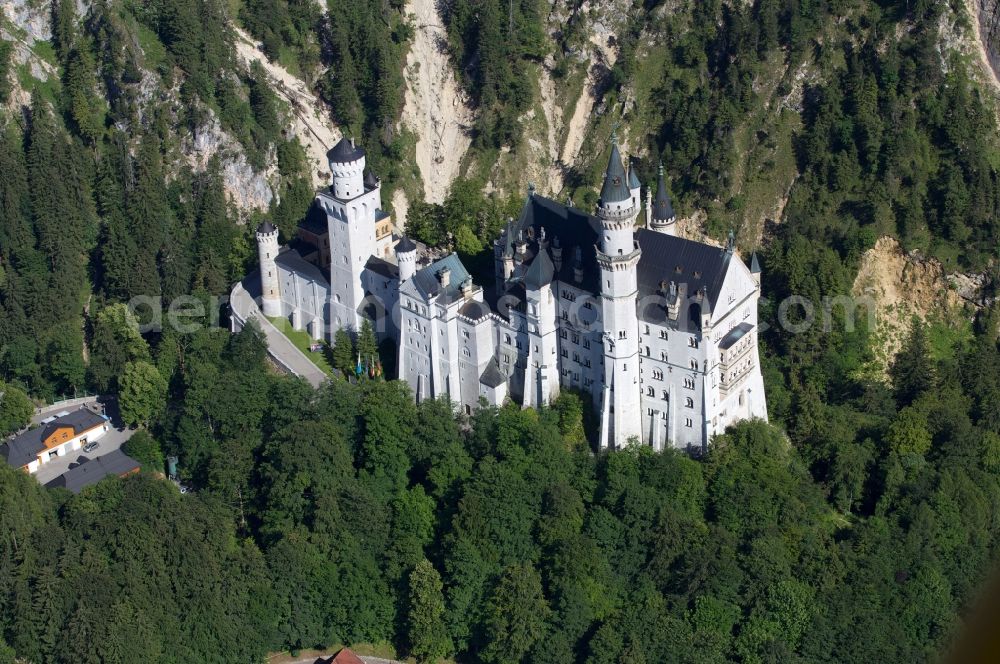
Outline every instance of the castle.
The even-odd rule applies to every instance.
[[[380,182],[365,166],[365,152],[346,137],[327,153],[333,184],[318,192],[310,215],[300,225],[292,247],[279,248],[277,228],[266,222],[257,229],[263,315],[288,318],[295,329],[307,330],[314,339],[329,338],[340,328],[357,331],[365,318],[372,320],[380,340],[391,339],[397,346],[397,377],[409,384],[417,400],[446,397],[468,414],[484,400],[497,405],[511,399],[525,407],[544,407],[568,387],[590,395],[600,418],[600,446],[616,448],[637,440],[658,450],[670,445],[700,454],[712,436],[742,418],[766,418],[766,404],[757,346],[757,304],[760,293],[760,268],[754,254],[749,268],[737,254],[733,238],[722,248],[677,237],[675,217],[660,168],[655,197],[649,190],[643,207],[640,181],[631,165],[627,171],[614,140],[595,215],[541,196],[530,189],[519,219],[510,221],[493,246],[495,275],[491,283],[477,285],[456,254],[441,255],[395,232],[391,218],[382,210]],[[645,227],[636,227],[643,209]]]

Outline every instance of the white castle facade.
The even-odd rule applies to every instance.
[[[669,445],[701,453],[711,437],[742,418],[766,418],[766,404],[757,348],[757,305],[760,294],[760,270],[754,255],[750,268],[737,255],[732,238],[724,249],[677,237],[675,219],[661,170],[655,198],[647,191],[643,228],[636,225],[643,209],[640,184],[632,168],[626,173],[617,145],[613,146],[597,209],[593,215],[530,192],[520,216],[494,242],[495,273],[492,283],[476,284],[456,254],[440,255],[394,232],[391,219],[381,208],[380,182],[365,170],[365,153],[345,138],[328,153],[333,185],[318,192],[314,208],[300,227],[292,247],[279,247],[277,229],[267,223],[258,228],[262,310],[267,317],[287,317],[294,326],[321,340],[344,328],[355,332],[368,317],[382,340],[391,339],[397,347],[397,377],[409,384],[417,400],[445,397],[469,413],[484,401],[495,406],[510,400],[529,408],[549,404],[565,388],[587,393],[600,417],[600,446],[617,448],[638,440],[659,450]]]

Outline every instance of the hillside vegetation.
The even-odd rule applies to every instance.
[[[154,472],[176,454],[188,494],[150,473],[106,482],[77,496],[44,489],[24,474],[0,466],[0,661],[261,661],[268,651],[379,641],[425,662],[448,656],[462,662],[928,661],[945,651],[996,560],[1000,518],[1000,396],[996,254],[1000,225],[996,106],[954,41],[966,33],[965,3],[918,0],[779,0],[624,3],[451,2],[442,6],[442,46],[473,106],[469,148],[442,203],[420,201],[413,134],[400,121],[408,88],[403,70],[414,29],[405,4],[191,0],[22,6],[0,24],[0,436],[25,424],[36,401],[87,391],[116,392],[138,374],[144,378],[142,462]],[[416,405],[404,386],[383,379],[336,380],[320,390],[272,372],[258,329],[232,335],[212,323],[231,284],[255,262],[252,229],[262,218],[275,222],[287,239],[311,202],[314,176],[263,67],[235,60],[234,25],[260,39],[264,56],[299,76],[329,104],[323,111],[363,144],[386,189],[406,188],[410,233],[436,246],[454,246],[471,267],[489,265],[490,238],[521,205],[530,173],[583,208],[593,204],[614,125],[647,182],[662,158],[686,229],[720,239],[733,227],[745,258],[756,248],[763,264],[762,351],[770,423],[745,422],[714,441],[704,459],[638,450],[594,454],[592,416],[572,393],[542,412],[485,408],[466,419],[435,400]],[[960,269],[979,273],[976,303],[956,302],[946,321],[913,322],[887,354],[877,331],[838,306],[822,326],[823,299],[849,294],[883,235],[936,260],[934,276]],[[193,295],[205,312],[202,330],[141,334],[124,304],[134,297]],[[798,331],[777,324],[781,300],[793,295],[810,299],[820,319]],[[342,334],[331,358],[337,370],[349,369],[356,352]],[[263,205],[241,205],[260,181]],[[376,354],[374,340],[361,336],[365,357]]]

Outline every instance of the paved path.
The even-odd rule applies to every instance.
[[[314,387],[318,387],[329,377],[321,370],[278,329],[262,315],[256,303],[240,282],[233,288],[230,299],[230,308],[240,328],[249,319],[256,319],[265,335],[269,353],[279,365],[294,375],[304,378]]]

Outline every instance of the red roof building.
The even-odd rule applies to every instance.
[[[336,654],[327,660],[320,660],[326,664],[364,664],[364,662],[348,648],[345,647]]]

